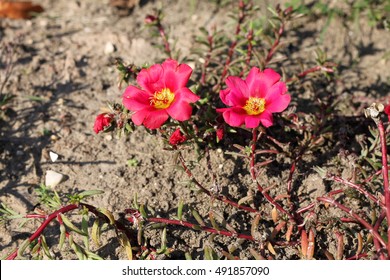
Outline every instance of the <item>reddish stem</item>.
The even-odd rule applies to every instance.
[[[384,205],[380,200],[380,199],[373,195],[369,193],[369,192],[362,188],[362,186],[351,182],[340,177],[333,175],[327,175],[327,178],[336,182],[338,182],[350,187],[356,190],[362,194],[368,199],[375,203],[381,207],[384,207]]]
[[[386,216],[388,228],[387,229],[387,236],[388,242],[387,246],[388,256],[390,256],[390,190],[388,174],[387,148],[386,141],[386,134],[385,129],[383,123],[381,119],[376,119],[375,121],[378,127],[381,145],[382,159],[382,172],[384,188],[385,204]]]
[[[280,38],[281,38],[284,32],[285,24],[283,20],[282,19],[281,25],[279,28],[278,32],[275,32],[276,38],[273,44],[269,50],[267,56],[265,60],[264,67],[265,67],[268,65],[272,58],[280,42]]]
[[[215,91],[218,91],[221,85],[225,80],[226,76],[227,76],[229,67],[233,57],[234,52],[238,42],[238,36],[241,30],[241,24],[243,23],[246,16],[245,9],[246,11],[246,5],[243,1],[239,0],[239,14],[238,21],[234,35],[235,35],[235,39],[230,45],[229,50],[228,48],[228,53],[223,70],[221,76],[220,84],[218,84]]]
[[[326,197],[318,197],[317,199],[318,201],[331,204],[336,207],[345,212],[354,218],[362,225],[373,235],[374,239],[377,239],[379,242],[383,247],[387,247],[386,243],[380,235],[377,230],[376,230],[366,221],[357,214],[352,211],[353,210],[339,203],[332,198]]]
[[[204,226],[197,225],[186,221],[178,220],[174,220],[163,218],[157,218],[151,217],[146,219],[148,220],[146,221],[158,223],[163,223],[173,225],[178,225],[194,229],[197,229],[211,233],[216,234],[235,237],[238,238],[254,241],[254,238],[250,235],[240,234],[233,232],[222,230],[217,230],[214,228],[212,228]]]
[[[168,41],[164,28],[160,21],[161,20],[158,20],[157,25],[158,30],[160,35],[162,39],[164,44],[165,52],[168,54],[169,58],[172,58],[172,56],[169,42]]]
[[[233,237],[244,239],[252,241],[257,241],[253,236],[224,230],[219,230],[212,228],[191,223],[186,221],[180,220],[175,220],[164,218],[150,217],[145,219],[147,222],[162,223],[170,225],[177,225],[189,228],[196,230],[200,230],[215,234]],[[285,247],[290,246],[295,246],[299,243],[295,241],[289,242],[279,241],[275,241],[269,240],[272,244]],[[134,224],[134,219],[131,217],[129,217],[128,220]],[[135,211],[127,209],[128,212],[133,212]]]
[[[292,178],[296,168],[296,164],[298,160],[297,158],[292,164],[290,168],[289,176],[287,182],[287,192],[290,196],[292,189]]]
[[[334,71],[333,69],[328,67],[329,66],[337,66],[333,64],[328,63],[323,66],[324,65],[319,65],[306,70],[296,75],[296,77],[293,77],[286,80],[286,84],[287,83],[303,78],[309,74],[312,73],[316,72],[321,71],[329,73],[334,73]]]
[[[27,214],[23,217],[28,218],[33,218],[38,219],[36,218],[44,219],[48,216],[47,215],[39,214]]]
[[[236,202],[230,200],[224,196],[220,195],[215,195],[205,188],[202,184],[197,181],[191,171],[187,166],[183,157],[180,153],[179,155],[179,159],[187,175],[191,178],[192,182],[196,184],[204,193],[214,199],[216,199],[223,202],[228,204],[236,208],[249,212],[256,213],[260,213],[258,210],[251,207],[241,205]]]
[[[382,222],[386,216],[386,212],[384,211],[383,210],[375,223],[374,228],[377,232]],[[378,240],[374,239],[374,245],[376,249],[379,254],[379,259],[384,260],[386,260],[386,258],[383,253],[379,243]]]
[[[79,204],[71,204],[63,207],[48,215],[42,215],[30,214],[26,215],[26,218],[43,218],[45,219],[40,226],[28,239],[30,243],[40,236],[44,230],[49,224],[52,220],[57,218],[58,222],[62,225],[62,220],[60,215],[74,210],[80,207],[84,207],[88,209],[88,211],[110,223],[111,222],[106,216],[99,212],[97,208],[91,205],[81,203]],[[123,231],[127,236],[130,239],[130,234],[126,228],[119,221],[115,221],[115,227],[119,230]],[[14,252],[9,255],[6,259],[9,260],[14,260],[17,256],[18,250],[17,248]]]
[[[356,256],[357,255],[355,255],[346,259],[347,260],[359,260],[361,258],[368,257],[368,254],[366,253],[362,253]]]
[[[49,225],[48,224],[60,214],[68,212],[78,208],[80,206],[76,204],[70,204],[58,210],[47,216],[45,220],[41,225],[28,239],[30,243],[40,236],[45,228]],[[6,260],[12,260],[16,258],[18,251],[18,249],[17,249],[7,257]]]
[[[252,45],[253,37],[253,30],[252,28],[248,31],[247,38],[247,49],[246,60],[242,70],[239,75],[239,76],[243,76],[244,74],[247,70],[250,65],[251,57],[252,59],[253,43]]]
[[[257,128],[252,129],[252,142],[251,149],[250,168],[250,172],[252,179],[256,184],[259,191],[261,192],[265,199],[278,209],[281,212],[288,216],[291,220],[295,220],[294,216],[288,212],[278,203],[270,196],[258,182],[256,173],[255,168],[255,159],[257,138],[258,136],[257,132]]]
[[[315,206],[316,205],[314,201],[313,203],[311,203],[308,205],[297,210],[296,209],[296,213],[300,215],[305,212],[306,212],[311,209],[315,207]]]

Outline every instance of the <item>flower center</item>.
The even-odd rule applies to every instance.
[[[173,101],[175,96],[168,88],[165,88],[158,92],[155,92],[152,98],[151,99],[150,104],[156,108],[157,109],[164,109],[168,108]]]
[[[246,105],[243,108],[249,116],[250,115],[258,115],[262,113],[265,109],[265,98],[251,97],[246,101]]]

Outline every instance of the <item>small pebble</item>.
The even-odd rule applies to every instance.
[[[112,53],[115,52],[116,48],[114,44],[110,42],[107,42],[104,49],[104,53],[107,55]]]
[[[46,173],[45,180],[45,185],[54,189],[59,183],[63,181],[65,177],[63,174],[56,172],[52,170],[48,170]]]
[[[50,150],[49,154],[51,161],[54,162],[58,159],[59,155],[51,151]]]

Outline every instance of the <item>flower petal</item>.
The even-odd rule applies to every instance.
[[[248,89],[246,84],[241,78],[233,76],[231,76],[226,79],[226,83],[228,86],[228,88],[220,91],[220,97],[223,103],[229,106],[238,106],[242,107],[245,106],[247,100],[249,95]]]
[[[262,73],[258,68],[254,67],[250,70],[250,71],[246,79],[246,82],[249,89],[250,95],[251,97],[255,97],[264,98],[267,94],[268,90],[276,83],[280,80],[280,75],[272,69],[265,69]]]
[[[166,109],[167,113],[174,119],[179,121],[183,121],[188,120],[191,116],[192,112],[192,108],[190,104],[189,106],[189,103],[182,100],[178,100],[178,101],[173,102],[170,107]]]
[[[141,110],[136,112],[130,117],[135,125],[141,125],[146,117],[149,114],[149,110]]]
[[[156,129],[161,127],[168,118],[169,117],[166,111],[167,110],[156,110],[154,111],[150,111],[148,115],[145,118],[143,122],[144,126],[150,129]]]
[[[179,64],[178,66],[178,62],[172,59],[167,59],[162,65],[162,66],[164,73],[164,86],[174,92],[186,86],[190,77],[192,73],[192,68],[186,64]]]
[[[220,91],[220,98],[224,104],[229,106],[233,106],[235,105],[231,102],[229,97],[231,89],[229,88],[225,89]]]
[[[161,91],[165,86],[162,79],[163,77],[164,72],[162,67],[160,64],[156,64],[147,69],[142,69],[138,75],[137,77],[137,81],[140,86],[148,92],[148,93],[153,94],[158,91]]]
[[[261,120],[259,116],[254,116],[250,115],[245,117],[245,126],[248,128],[255,128],[259,126]]]
[[[278,82],[270,88],[266,97],[265,96],[266,106],[266,110],[270,111],[272,113],[277,112],[281,112],[285,110],[289,104],[291,100],[291,96],[288,94],[286,94],[287,90],[285,83],[281,82]]]
[[[249,96],[249,92],[248,87],[245,81],[239,77],[235,76],[230,76],[226,79],[226,83],[227,85],[231,90],[237,92],[235,93],[241,97],[245,97],[246,100]]]
[[[201,98],[192,92],[192,91],[185,87],[183,87],[175,92],[175,100],[182,100],[186,102],[193,103],[199,100]]]
[[[226,108],[223,112],[223,117],[226,123],[230,125],[230,126],[234,126],[236,127],[240,126],[244,123],[246,115],[244,110],[240,108]]]
[[[272,113],[266,110],[266,111],[263,112],[259,117],[261,122],[264,127],[269,127],[273,125],[273,118]]]
[[[128,109],[132,111],[136,111],[144,109],[148,107],[150,107],[150,94],[134,86],[130,85],[126,89],[123,95],[122,96],[123,100],[122,101],[123,105]]]

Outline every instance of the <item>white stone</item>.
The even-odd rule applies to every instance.
[[[112,53],[115,52],[116,49],[114,44],[110,42],[107,42],[104,49],[104,53],[107,55]]]
[[[63,174],[56,172],[52,170],[48,170],[46,173],[45,180],[45,185],[54,189],[59,183],[63,181],[65,177]]]
[[[54,162],[58,159],[59,155],[51,151],[50,150],[49,154],[51,161]]]

